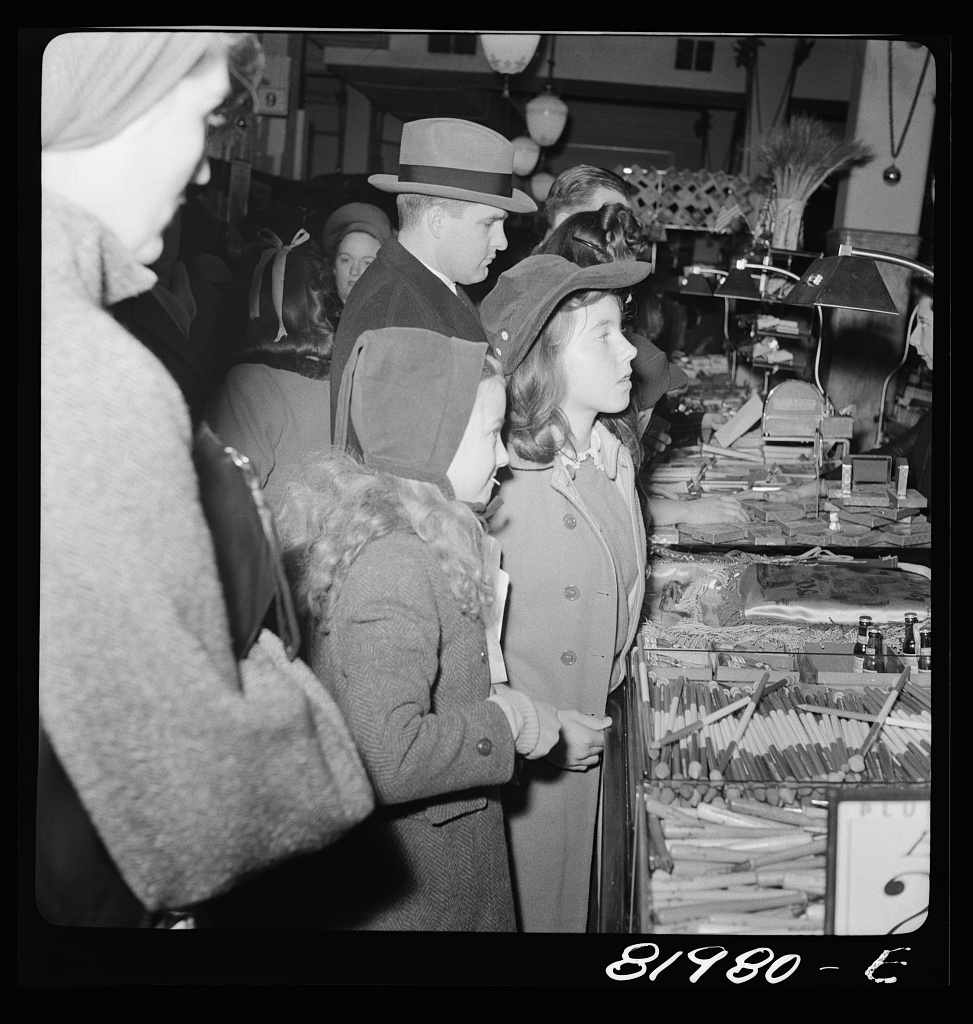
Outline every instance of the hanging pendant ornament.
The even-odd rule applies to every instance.
[[[902,150],[917,104],[932,53],[928,49],[916,90],[901,135],[897,145],[895,139],[893,97],[893,59],[892,40],[888,40],[888,80],[890,147],[893,161],[883,172],[883,180],[890,186],[897,185],[902,178],[902,174],[895,162]]]

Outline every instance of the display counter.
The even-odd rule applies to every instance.
[[[720,426],[696,439],[653,458],[640,472],[639,483],[650,504],[653,495],[687,502],[686,521],[651,529],[653,543],[690,550],[742,548],[748,550],[785,549],[790,553],[813,546],[854,555],[863,549],[897,551],[930,549],[932,536],[928,498],[917,490],[906,459],[873,453],[851,454],[853,417],[840,414],[811,382],[788,380],[762,395],[734,383],[731,374],[722,371],[720,357],[708,357],[702,365],[685,364],[691,380],[674,414],[701,424],[708,413]],[[747,521],[703,522],[690,504],[696,499],[733,496],[747,513]]]
[[[931,662],[906,642],[920,630],[931,648],[930,580],[914,571],[857,564],[814,564],[742,557],[700,564],[687,557],[666,585],[682,575],[681,611],[673,614],[651,600],[622,684],[610,697],[611,730],[606,741],[592,926],[598,931],[643,934],[883,934],[915,930],[925,919],[929,890],[929,807],[932,778]],[[855,656],[859,613],[867,610],[875,624],[877,661]],[[714,585],[733,597],[724,608],[712,597]],[[866,825],[883,821],[877,835],[868,835]],[[779,596],[776,608],[765,600],[771,592]],[[905,621],[910,608],[917,614],[915,625]],[[869,879],[858,877],[867,861]]]

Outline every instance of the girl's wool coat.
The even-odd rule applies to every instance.
[[[570,472],[561,459],[545,465],[523,461],[511,447],[510,477],[501,486],[502,505],[491,522],[491,531],[501,542],[504,569],[511,576],[502,646],[510,685],[558,708],[603,716],[608,694],[620,681],[624,655],[615,658],[618,597],[616,570],[608,544],[573,483]],[[585,930],[601,767],[582,772],[562,770],[547,759],[524,762],[515,784],[504,788],[516,896],[521,927],[527,931],[576,932]],[[628,651],[637,630],[644,592],[646,542],[644,525],[634,486],[634,467],[628,451],[603,425],[596,423],[608,472],[627,504],[638,563],[637,583],[628,595],[628,629],[621,651]]]
[[[514,917],[507,849],[498,786],[512,778],[515,742],[502,709],[489,701],[490,676],[483,620],[463,614],[427,543],[408,531],[398,531],[369,542],[350,568],[334,607],[329,630],[319,628],[313,637],[311,665],[333,693],[360,750],[380,805],[372,817],[327,853],[333,877],[341,879],[340,892],[330,903],[331,927],[407,930],[513,931]]]

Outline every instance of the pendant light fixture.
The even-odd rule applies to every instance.
[[[526,135],[521,135],[511,141],[514,148],[513,167],[514,173],[522,177],[529,175],[534,169],[537,164],[540,153],[540,147],[538,143]]]
[[[567,104],[553,92],[553,84],[554,55],[556,36],[551,34],[550,41],[549,72],[548,82],[543,92],[536,96],[526,104],[526,118],[529,135],[542,147],[550,147],[558,141],[564,129],[568,114]]]
[[[534,174],[530,180],[531,193],[537,202],[542,203],[546,200],[554,181],[554,176],[545,170],[541,170]]]
[[[491,34],[480,33],[480,38],[485,56],[492,70],[504,76],[503,94],[504,98],[509,98],[509,76],[522,72],[534,55],[540,40],[540,34],[499,33]]]

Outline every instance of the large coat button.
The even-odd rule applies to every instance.
[[[566,665],[573,665],[577,659],[576,653],[570,650],[565,650],[560,657],[561,662]]]
[[[481,663],[485,663],[487,660],[487,652],[481,649],[480,656]]]
[[[565,527],[569,529],[573,529],[577,526],[577,521],[574,515],[570,514],[566,514],[563,518],[563,522]]]
[[[564,595],[567,600],[572,601],[577,600],[580,596],[580,588],[575,585],[570,585],[564,589]]]
[[[487,738],[484,738],[476,743],[476,749],[479,754],[483,756],[488,756],[492,751],[492,741]]]

